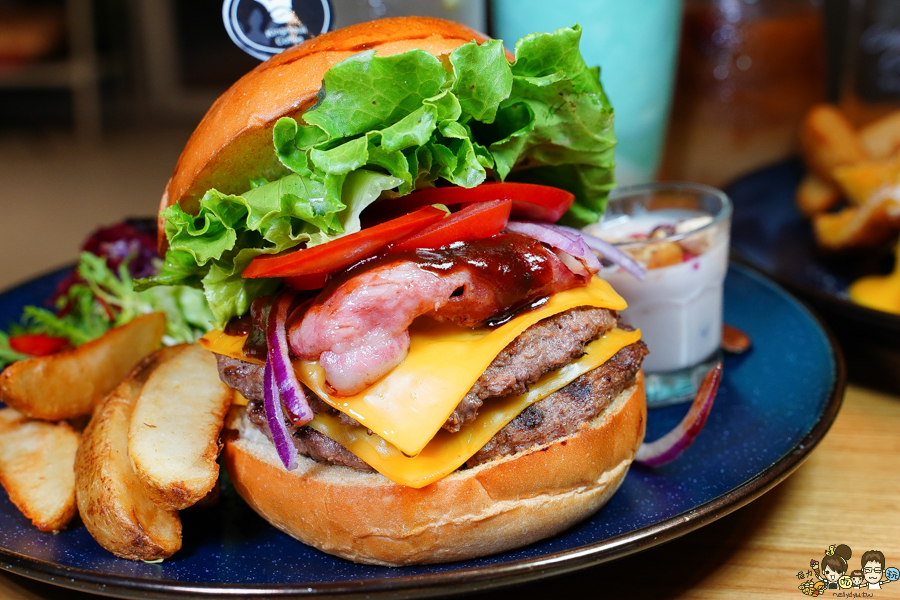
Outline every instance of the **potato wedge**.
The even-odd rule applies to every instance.
[[[807,217],[829,210],[838,204],[841,198],[840,190],[834,185],[822,179],[813,173],[808,173],[801,182],[797,190],[796,197],[797,208]]]
[[[165,348],[145,357],[128,376],[97,408],[84,434],[75,459],[76,494],[78,510],[87,529],[100,545],[117,556],[135,560],[156,560],[169,557],[181,547],[181,522],[177,511],[158,505],[145,491],[133,469],[128,453],[128,431],[133,409],[144,383],[158,365],[174,351],[170,348]]]
[[[28,421],[27,417],[15,410],[10,408],[0,409],[0,433],[1,433],[14,428],[23,423]]]
[[[62,530],[76,514],[74,464],[80,437],[68,424],[28,420],[12,408],[0,409],[0,481],[14,504],[39,530],[51,532]]]
[[[896,161],[892,159],[886,160],[874,160],[836,167],[833,171],[834,179],[850,204],[859,206],[864,204],[874,197],[883,188],[897,185],[900,174],[900,170]]]
[[[856,131],[848,120],[835,106],[827,104],[819,104],[809,110],[800,128],[800,141],[802,153],[807,164],[822,180],[833,182],[832,172],[835,167],[859,162],[870,159]]]
[[[900,203],[889,197],[875,197],[864,205],[848,207],[836,213],[824,213],[814,216],[813,227],[817,243],[823,249],[831,251],[856,250],[875,248],[887,242],[900,228]]]
[[[140,359],[159,347],[165,328],[165,317],[163,313],[152,313],[138,317],[126,324],[111,330],[102,337],[71,350],[47,356],[33,358],[13,363],[0,374],[0,399],[30,418],[56,421],[71,419],[90,414],[93,407],[116,387]]]
[[[220,380],[214,354],[195,344],[174,347],[168,359],[158,365],[143,387],[131,418],[128,449],[137,474],[150,494],[159,502],[178,510],[191,506],[206,496],[217,483],[219,468],[216,460],[220,450],[218,438],[234,392]]]
[[[894,111],[880,119],[871,123],[860,129],[859,133],[862,144],[873,159],[885,159],[896,155],[900,150],[900,111]]]
[[[212,508],[219,504],[221,497],[220,485],[215,485],[209,493],[197,502],[188,508],[187,510],[194,511],[200,511]]]

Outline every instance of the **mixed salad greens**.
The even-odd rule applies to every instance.
[[[304,114],[305,125],[287,117],[278,121],[273,130],[274,150],[284,168],[284,177],[274,181],[248,181],[245,194],[225,195],[212,188],[202,198],[198,215],[187,214],[176,204],[163,213],[169,248],[159,274],[136,282],[139,289],[178,284],[202,287],[218,328],[248,310],[254,298],[273,293],[281,284],[277,279],[243,279],[242,271],[257,255],[276,254],[303,244],[312,247],[360,230],[359,213],[380,198],[401,196],[421,188],[446,183],[471,189],[489,179],[549,184],[572,191],[577,199],[560,222],[576,226],[598,221],[613,184],[614,150],[613,111],[599,81],[599,70],[588,68],[578,50],[581,29],[577,26],[528,36],[517,42],[514,63],[507,61],[501,41],[465,44],[450,53],[448,64],[419,49],[383,58],[369,50],[333,66],[325,75],[318,103]]]
[[[132,220],[97,230],[85,242],[76,268],[60,284],[48,307],[26,306],[19,322],[11,326],[8,333],[0,331],[0,366],[20,360],[78,346],[100,337],[111,329],[149,312],[161,311],[166,314],[167,330],[163,341],[168,345],[195,341],[211,328],[212,315],[201,290],[184,286],[160,287],[140,292],[135,291],[132,283],[134,277],[154,276],[162,262],[156,250],[155,222]]]

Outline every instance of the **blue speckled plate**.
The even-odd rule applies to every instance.
[[[812,304],[839,334],[846,334],[850,340],[864,332],[868,341],[873,339],[888,347],[900,347],[900,316],[867,308],[850,301],[847,291],[853,281],[866,275],[890,273],[893,261],[890,252],[872,253],[861,255],[828,255],[817,251],[810,222],[800,214],[795,205],[795,192],[806,170],[798,159],[791,159],[752,173],[732,183],[725,189],[734,202],[731,245],[735,258],[771,277]]]
[[[587,567],[645,549],[684,534],[725,515],[756,498],[790,474],[824,435],[838,411],[844,388],[843,363],[828,334],[808,310],[771,282],[741,267],[731,267],[725,286],[725,320],[749,333],[754,348],[745,355],[727,358],[722,386],[704,431],[679,460],[660,469],[632,468],[618,493],[595,517],[561,535],[523,549],[473,561],[434,566],[395,568],[364,566],[333,558],[296,542],[259,519],[225,483],[221,503],[213,509],[183,513],[184,547],[174,558],[158,565],[119,560],[98,546],[80,523],[57,535],[39,533],[0,492],[0,563],[7,570],[67,587],[126,597],[286,596],[440,595],[513,584]],[[0,296],[0,326],[16,317],[25,303],[37,303],[49,295],[61,272],[38,278]],[[685,405],[652,410],[648,418],[648,439],[656,438],[677,423],[687,409]]]

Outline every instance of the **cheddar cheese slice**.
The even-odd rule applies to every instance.
[[[497,328],[470,329],[426,319],[418,319],[410,329],[410,350],[404,361],[383,378],[360,393],[350,396],[341,396],[331,393],[322,368],[314,361],[296,361],[294,365],[298,378],[323,400],[338,410],[347,414],[404,454],[411,456],[419,454],[436,434],[460,401],[497,355],[524,330],[541,320],[578,306],[591,306],[620,310],[626,308],[626,303],[605,280],[594,277],[589,285],[564,291],[549,298],[544,305],[519,315]],[[201,343],[214,352],[249,360],[241,351],[244,338],[214,332],[202,338]]]
[[[202,347],[214,353],[238,359],[256,364],[264,364],[264,361],[254,358],[243,353],[243,348],[247,335],[231,336],[220,330],[212,330],[199,339],[198,342]]]
[[[404,361],[383,378],[358,394],[341,397],[330,392],[324,372],[317,362],[301,361],[294,364],[298,378],[318,396],[338,410],[347,414],[406,454],[411,456],[419,453],[441,428],[461,400],[498,354],[523,331],[541,320],[577,306],[595,306],[619,310],[625,307],[625,303],[603,279],[595,278],[590,285],[568,290],[552,296],[543,306],[525,313],[496,329],[470,329],[423,319],[416,321],[410,329],[410,350]]]
[[[567,385],[583,374],[601,365],[622,348],[639,340],[640,332],[615,329],[587,345],[584,356],[554,372],[547,373],[524,394],[487,400],[481,408],[475,421],[456,433],[440,430],[418,455],[411,457],[405,455],[381,436],[369,434],[364,426],[349,426],[342,424],[338,418],[320,413],[307,425],[338,442],[380,473],[397,483],[411,487],[420,488],[444,477],[464,463],[489,441],[496,433],[530,405]]]

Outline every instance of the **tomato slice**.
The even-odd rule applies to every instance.
[[[447,213],[430,205],[403,216],[317,246],[302,249],[278,256],[261,256],[254,259],[242,272],[242,276],[247,278],[268,277],[292,277],[297,285],[302,284],[304,275],[308,281],[323,281],[327,274],[344,269],[359,261],[371,256],[394,241],[405,237],[443,219]],[[304,287],[294,289],[316,289]]]
[[[509,220],[512,204],[511,200],[494,200],[469,205],[444,219],[390,245],[391,250],[400,251],[421,248],[437,248],[455,242],[467,242],[487,238],[501,232]]]
[[[318,272],[309,274],[285,277],[282,278],[283,282],[289,287],[296,290],[313,290],[323,288],[327,282],[329,273],[325,272]]]
[[[23,334],[9,337],[9,343],[10,347],[17,352],[33,356],[44,356],[56,353],[70,346],[70,341],[64,337],[60,337],[50,336],[46,334]]]
[[[518,218],[555,223],[571,206],[574,201],[574,195],[566,190],[554,187],[535,184],[508,182],[493,182],[482,184],[473,188],[454,187],[432,188],[421,190],[400,198],[387,200],[378,203],[374,206],[390,215],[407,213],[422,206],[436,204],[452,205],[497,200],[512,200],[511,216]]]

